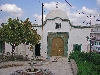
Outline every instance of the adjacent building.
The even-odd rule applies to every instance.
[[[95,45],[100,45],[100,24],[96,24],[91,26],[93,27],[90,34],[92,38],[92,44]]]

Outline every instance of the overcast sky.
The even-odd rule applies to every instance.
[[[42,11],[42,7],[41,6],[43,2],[44,4],[44,18],[45,20],[45,16],[52,10],[56,8],[57,1],[58,3],[58,8],[65,12],[66,12],[67,15],[71,22],[73,22],[74,25],[87,25],[85,24],[90,25],[86,23],[89,23],[90,19],[92,20],[92,24],[95,24],[100,23],[100,21],[96,21],[97,19],[100,20],[100,0],[67,0],[72,6],[72,7],[64,0],[0,0],[0,10],[3,10],[1,11],[0,12],[0,24],[4,22],[7,22],[7,19],[10,18],[14,18],[19,17],[19,19],[24,20],[27,18],[30,18],[30,20],[32,23],[36,23],[41,24],[41,16],[42,12],[40,11]],[[90,16],[91,13],[91,17],[86,17],[89,16]]]

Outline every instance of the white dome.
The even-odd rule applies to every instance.
[[[68,19],[68,18],[67,14],[63,11],[56,8],[57,9],[50,11],[52,12],[49,12],[45,18],[45,20],[49,19],[53,19],[57,17],[59,17],[63,19]]]

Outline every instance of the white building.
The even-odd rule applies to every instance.
[[[41,42],[40,40],[40,44],[37,44],[33,49],[35,50],[35,54],[38,55],[45,56],[43,57],[52,56],[63,56],[67,57],[69,54],[71,52],[76,49],[82,51],[88,52],[89,50],[89,45],[87,41],[87,36],[90,36],[91,28],[92,27],[86,26],[74,26],[69,19],[66,13],[61,10],[60,11],[57,7],[55,10],[53,10],[47,14],[47,15],[45,19],[43,27],[41,26],[43,25],[34,25],[34,28],[37,29],[37,33],[41,35],[42,37]],[[30,57],[32,55],[32,51],[30,49],[30,45],[26,45],[22,44],[17,47],[16,48],[15,52],[17,52],[19,54],[28,55],[29,53]],[[9,44],[5,43],[5,52],[11,52],[11,46]]]
[[[100,24],[97,24],[93,25],[93,26],[92,30],[90,34],[92,37],[92,44],[95,45],[100,45]]]

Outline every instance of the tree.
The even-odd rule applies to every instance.
[[[29,43],[33,45],[37,44],[38,42],[39,44],[39,41],[41,38],[39,34],[37,34],[37,30],[34,29],[30,21],[29,22],[29,18],[28,18],[24,21],[21,20],[22,25],[23,23],[24,32],[22,33],[26,34],[23,36],[26,37],[22,40],[24,40],[23,43],[27,42],[26,43],[26,44],[30,44]]]
[[[1,24],[2,28],[0,28],[0,34],[1,36],[0,37],[2,41],[7,43],[11,45],[12,47],[12,56],[13,58],[14,51],[16,46],[17,46],[22,43],[25,44],[29,44],[29,43],[33,45],[37,44],[38,42],[39,44],[39,39],[40,41],[41,37],[38,33],[37,35],[37,30],[34,29],[31,22],[30,22],[28,17],[25,21],[20,20],[20,22],[18,18],[16,19],[9,18],[7,23],[3,23]]]

